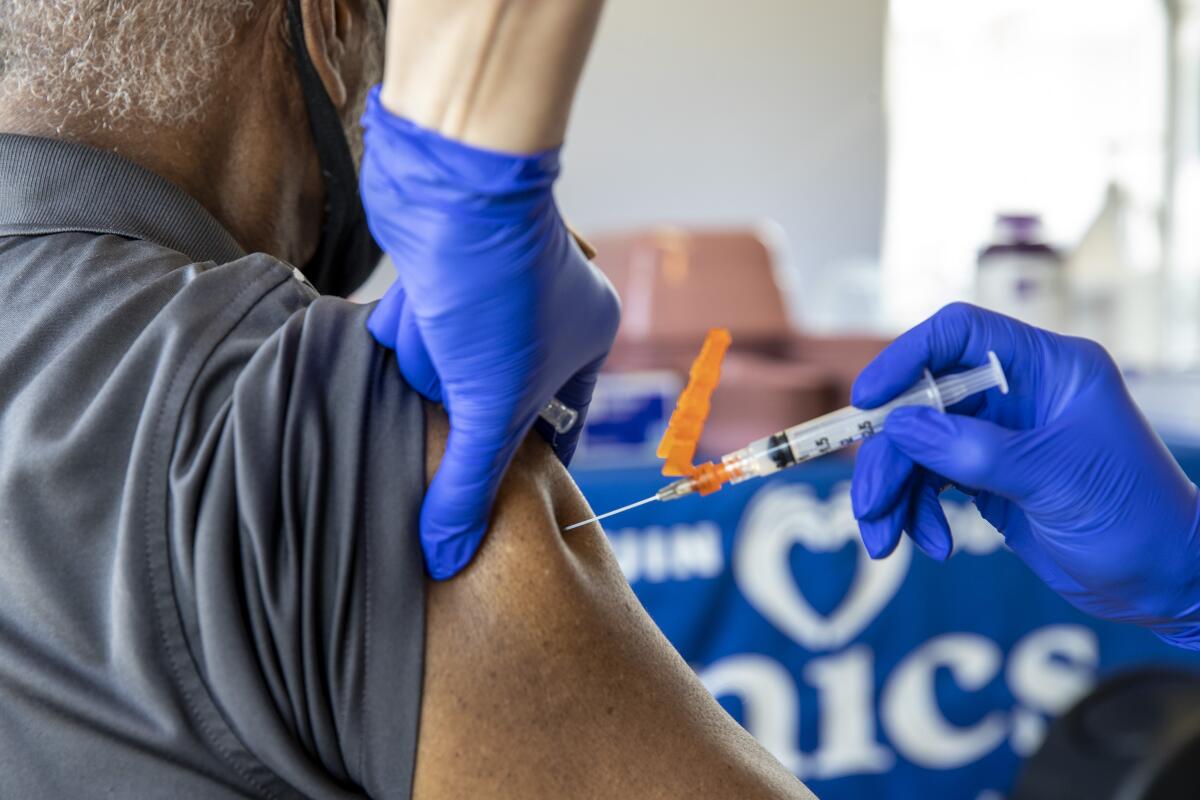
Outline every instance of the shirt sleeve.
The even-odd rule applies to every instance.
[[[371,308],[327,298],[313,300],[298,282],[288,281],[272,290],[238,323],[207,360],[184,409],[170,475],[172,567],[176,598],[191,653],[225,723],[261,763],[306,796],[410,796],[422,682],[424,574],[416,530],[424,483],[424,427],[421,400],[404,384],[392,355],[374,343],[364,325]]]

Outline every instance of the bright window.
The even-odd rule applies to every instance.
[[[1134,270],[1155,271],[1162,259],[1158,222],[1164,181],[1167,80],[1166,18],[1159,0],[891,0],[887,63],[889,146],[888,190],[883,251],[884,305],[893,326],[908,325],[950,300],[970,298],[978,249],[987,241],[996,212],[1038,212],[1051,242],[1072,248],[1098,213],[1110,182],[1124,190],[1131,206],[1128,249]]]

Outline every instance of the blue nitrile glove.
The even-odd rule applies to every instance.
[[[938,375],[984,364],[989,350],[996,351],[1012,388],[1007,396],[994,390],[967,400],[944,414],[929,408],[899,408],[886,419],[883,434],[867,441],[859,452],[851,496],[866,548],[876,558],[894,549],[903,528],[930,557],[945,559],[953,541],[937,495],[949,483],[971,494],[983,517],[1004,534],[1007,544],[1042,580],[1081,610],[1101,618],[1144,624],[1175,644],[1200,650],[1200,541],[1197,534],[1197,491],[1135,406],[1111,357],[1095,342],[1054,334],[969,305],[955,303],[897,339],[860,374],[852,392],[854,405],[874,408],[915,383],[926,368]]]
[[[580,422],[568,435],[555,437],[547,424],[538,424],[565,464],[574,450],[601,363],[612,345],[619,320],[619,304],[611,284],[585,257],[560,218],[551,190],[559,172],[558,149],[525,157],[481,150],[456,142],[391,114],[380,104],[377,86],[370,95],[365,116],[366,146],[360,179],[371,232],[396,265],[398,279],[371,316],[368,327],[379,342],[395,350],[403,376],[421,395],[446,406],[451,428],[445,456],[424,500],[419,531],[429,573],[438,580],[453,576],[469,562],[483,537],[498,485],[516,449],[545,405],[555,396],[580,412]]]

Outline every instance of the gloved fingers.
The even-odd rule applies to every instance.
[[[898,544],[905,524],[909,520],[912,495],[910,486],[906,484],[905,489],[886,513],[876,518],[858,520],[859,529],[865,548],[872,559],[884,558],[892,553]]]
[[[909,486],[914,467],[913,461],[883,436],[875,436],[864,441],[857,453],[851,485],[851,498],[854,515],[858,519],[871,519],[886,515]]]
[[[903,407],[895,410],[887,418],[884,434],[894,446],[918,464],[960,485],[998,493],[1014,499],[1022,498],[1033,490],[1035,466],[1026,461],[1021,432],[1013,431],[977,418],[943,413],[928,407]]]
[[[858,376],[851,393],[852,404],[861,408],[873,408],[896,397],[920,379],[926,369],[937,375],[957,367],[975,367],[986,364],[989,350],[995,352],[1006,372],[1025,354],[1033,352],[1033,328],[1010,318],[964,303],[955,303],[945,307],[928,319],[900,336],[879,354]]]
[[[906,528],[915,545],[928,556],[937,561],[944,561],[952,554],[953,544],[951,531],[939,498],[941,481],[935,476],[925,476],[922,480],[914,481],[911,489],[910,518]]]
[[[523,435],[523,429],[501,439],[482,434],[476,424],[458,424],[451,416],[451,428],[444,456],[426,494],[421,512],[420,536],[429,574],[438,581],[453,577],[472,560],[489,523],[491,510],[501,480]]]
[[[400,320],[406,305],[406,295],[402,284],[397,280],[392,284],[384,295],[378,302],[368,319],[367,327],[374,338],[383,346],[392,350],[396,350],[396,340],[400,325]]]

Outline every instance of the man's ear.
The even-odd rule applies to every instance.
[[[305,43],[313,66],[320,78],[335,108],[342,112],[349,98],[343,73],[348,52],[347,42],[351,40],[353,17],[345,0],[299,0]]]

